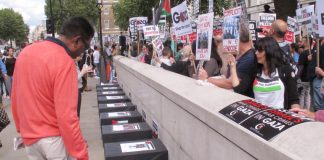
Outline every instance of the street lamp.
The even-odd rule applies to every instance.
[[[99,15],[99,32],[100,48],[100,68],[98,68],[98,69],[100,73],[100,80],[101,82],[105,82],[107,81],[106,76],[106,60],[105,55],[103,49],[102,31],[102,14],[101,16],[103,5],[102,0],[98,0],[96,6],[97,7],[99,12],[98,11]]]

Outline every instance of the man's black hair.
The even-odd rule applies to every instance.
[[[87,40],[93,37],[94,35],[94,30],[92,26],[89,22],[89,21],[82,17],[72,17],[63,23],[62,28],[61,26],[60,34],[68,38],[72,38],[76,36],[80,35],[82,39]]]

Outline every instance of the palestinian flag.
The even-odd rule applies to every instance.
[[[162,11],[162,15],[170,16],[171,14],[170,0],[164,0],[163,5]]]

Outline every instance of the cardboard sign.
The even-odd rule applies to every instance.
[[[240,125],[264,139],[269,140],[292,126],[306,122],[312,121],[312,120],[303,116],[298,115],[295,113],[282,109],[275,109],[258,103],[252,100],[244,100],[242,101],[236,102],[222,109],[219,113],[230,119]]]
[[[259,13],[259,23],[258,27],[264,29],[269,30],[271,28],[271,24],[276,20],[276,14],[263,13]],[[258,34],[258,38],[262,38],[266,36],[261,32],[259,33]]]
[[[107,114],[109,118],[120,117],[124,117],[132,115],[128,112],[110,112],[112,113],[107,113]]]
[[[160,35],[159,31],[159,27],[157,26],[144,26],[143,29],[144,35],[146,39],[149,37],[155,36],[159,36]]]
[[[234,52],[238,51],[239,40],[240,22],[240,16],[242,12],[241,7],[237,7],[227,10],[225,10],[224,15],[223,34],[223,51],[226,52]]]
[[[314,5],[310,5],[305,7],[304,7],[296,10],[296,18],[298,23],[303,25],[307,24],[311,24],[311,19],[314,14]]]
[[[256,25],[256,21],[249,21],[249,30],[251,37],[251,38],[253,41],[257,40]]]
[[[210,60],[211,53],[211,49],[213,30],[213,20],[214,14],[213,12],[201,15],[198,16],[197,36],[196,47],[196,60],[206,60],[206,61]]]
[[[121,143],[120,145],[122,153],[134,152],[147,151],[151,150],[155,150],[155,147],[152,141],[145,141],[143,142],[124,143]]]
[[[132,123],[134,124],[129,124],[117,125],[113,125],[112,131],[113,130],[114,132],[125,131],[129,131],[140,130],[140,127],[138,123]]]
[[[119,107],[125,107],[128,105],[125,103],[110,103],[112,104],[107,104],[107,107],[112,107],[110,108]]]
[[[188,12],[187,10],[186,1],[184,1],[184,2],[177,6],[172,8],[171,10],[172,14],[172,18],[174,29],[176,36],[186,35],[192,33],[192,29],[190,21]]]
[[[324,4],[324,1],[322,0],[316,0],[316,6],[319,6],[316,9],[317,15],[318,25],[319,35],[320,37],[324,37],[324,6],[323,8]]]
[[[152,43],[153,45],[156,50],[156,51],[159,57],[160,56],[162,55],[162,51],[164,47],[163,44],[163,43],[159,37],[158,37],[156,38],[152,41]]]

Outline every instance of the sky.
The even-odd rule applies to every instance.
[[[41,24],[43,19],[44,21],[46,18],[44,11],[45,0],[0,0],[0,9],[5,8],[13,8],[13,10],[21,14],[23,18],[25,23],[29,26],[31,32],[32,31],[33,31],[36,26]]]

